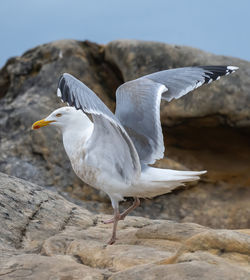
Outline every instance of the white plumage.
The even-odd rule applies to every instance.
[[[128,82],[119,87],[116,94],[117,100],[116,111],[114,115],[97,96],[85,85],[69,74],[63,74],[59,81],[57,95],[72,107],[63,107],[54,111],[46,118],[33,124],[33,130],[49,124],[58,126],[62,132],[64,147],[75,172],[82,180],[95,188],[102,190],[110,197],[114,211],[114,218],[106,222],[113,222],[113,232],[109,244],[114,244],[116,237],[116,229],[118,221],[125,218],[127,214],[139,205],[139,198],[152,197],[167,193],[186,182],[198,180],[200,175],[207,171],[180,171],[155,168],[148,166],[164,156],[164,145],[160,119],[160,98],[170,101],[175,98],[179,98],[194,89],[205,83],[209,83],[223,75],[234,72],[237,68],[233,66],[203,66],[201,67],[189,67],[162,71],[148,75],[133,81]],[[133,197],[135,200],[132,206],[120,215],[119,208],[119,203],[125,197]],[[91,119],[87,116],[91,115]]]

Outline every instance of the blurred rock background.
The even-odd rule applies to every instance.
[[[161,117],[165,140],[166,153],[164,158],[155,165],[166,168],[198,170],[206,169],[208,173],[198,182],[179,189],[169,194],[150,200],[144,200],[141,207],[132,214],[152,218],[161,218],[184,222],[193,222],[214,228],[222,228],[237,229],[250,227],[250,94],[250,62],[230,57],[214,55],[192,48],[153,42],[126,40],[113,41],[105,45],[100,45],[87,41],[64,40],[41,45],[28,51],[21,56],[9,59],[0,72],[0,171],[38,184],[59,192],[76,203],[84,206],[93,212],[111,213],[110,202],[106,196],[81,182],[73,172],[63,148],[60,132],[49,126],[35,132],[30,129],[33,122],[46,116],[57,107],[64,106],[56,96],[57,82],[60,75],[65,72],[72,74],[89,86],[114,112],[115,106],[115,90],[123,82],[160,70],[195,65],[234,65],[240,68],[236,73],[199,89],[178,100],[168,103],[163,101],[161,105]],[[123,204],[125,208],[129,202]]]

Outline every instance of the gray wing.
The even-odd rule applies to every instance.
[[[117,102],[115,114],[129,134],[136,148],[142,164],[151,164],[164,156],[164,145],[162,131],[160,121],[160,102],[161,98],[168,101],[179,98],[204,84],[217,80],[222,76],[232,73],[239,68],[232,66],[199,66],[195,67],[186,67],[162,71],[151,74],[126,83],[120,86],[116,92],[116,100]]]
[[[131,140],[120,122],[115,116],[98,97],[97,95],[81,82],[69,74],[65,73],[60,77],[58,85],[58,96],[65,102],[77,109],[81,109],[84,113],[91,114],[94,124],[94,130],[88,141],[88,163],[98,168],[108,175],[112,179],[129,185],[139,177],[141,171],[139,158],[135,148]]]

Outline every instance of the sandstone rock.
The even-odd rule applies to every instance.
[[[7,260],[0,273],[0,279],[31,279],[35,280],[40,279],[70,279],[93,280],[104,280],[104,275],[98,271],[82,264],[77,263],[72,257],[68,256],[50,257],[38,255],[30,254],[21,254],[23,255],[14,256]]]
[[[95,215],[84,208],[67,201],[57,194],[29,182],[0,173],[0,194],[1,198],[0,211],[0,279],[111,279],[175,279],[179,280],[208,279],[218,280],[223,279],[245,280],[250,278],[250,237],[249,230],[216,230],[190,223],[180,223],[164,220],[154,220],[138,217],[129,217],[119,223],[118,234],[119,239],[115,245],[105,245],[111,232],[111,225],[104,225],[101,220],[108,217]]]
[[[240,67],[239,71],[212,84],[201,88],[181,99],[170,103],[162,102],[161,116],[166,144],[166,158],[156,164],[159,166],[180,169],[207,169],[209,173],[201,181],[186,188],[181,188],[173,193],[150,200],[143,201],[142,206],[133,213],[157,219],[162,218],[185,222],[194,222],[214,228],[250,228],[250,162],[249,103],[250,63],[239,59],[209,54],[192,48],[175,46],[160,43],[125,40],[115,41],[103,46],[88,42],[82,42],[71,40],[65,40],[42,45],[28,51],[23,56],[10,59],[0,71],[0,148],[0,171],[25,179],[43,186],[59,190],[64,196],[98,213],[111,213],[110,203],[106,196],[87,186],[75,176],[63,148],[59,132],[48,127],[34,132],[29,131],[33,122],[45,116],[61,104],[55,94],[58,77],[64,72],[68,72],[80,79],[96,92],[109,107],[114,111],[115,89],[123,82],[151,72],[169,68],[191,65],[218,64],[234,64]],[[71,195],[65,195],[65,191]]]
[[[191,262],[178,264],[174,264],[170,266],[154,265],[143,265],[123,272],[117,273],[113,276],[108,279],[113,280],[120,280],[131,279],[135,280],[144,279],[149,280],[153,279],[174,280],[186,280],[190,279],[194,280],[199,279],[205,280],[216,279],[225,279],[232,280],[249,279],[249,273],[240,270],[236,267],[231,265],[217,265],[203,262],[199,261],[193,261]]]

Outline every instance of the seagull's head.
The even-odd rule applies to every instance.
[[[88,118],[88,123],[89,121],[88,117],[80,110],[76,110],[74,107],[70,107],[68,106],[66,107],[62,107],[57,109],[50,114],[50,115],[43,119],[35,122],[32,126],[32,129],[38,129],[45,126],[52,125],[56,126],[62,129],[66,129],[68,127],[77,127],[81,126],[81,129]]]

